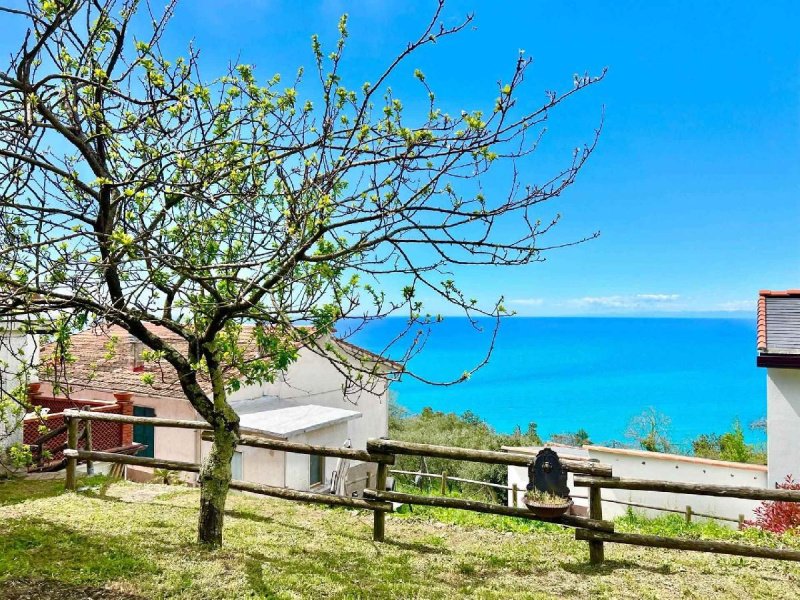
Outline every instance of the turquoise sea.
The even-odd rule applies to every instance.
[[[555,433],[586,429],[595,443],[624,441],[630,419],[651,407],[671,418],[670,434],[674,442],[685,443],[700,433],[723,433],[739,418],[749,441],[764,441],[764,432],[750,429],[750,424],[766,415],[766,372],[756,367],[756,331],[753,319],[677,318],[510,318],[502,321],[489,363],[465,382],[447,388],[425,384],[407,376],[392,385],[399,403],[414,413],[429,405],[437,410],[460,413],[473,411],[503,433],[535,421],[543,438]],[[422,352],[410,362],[411,370],[426,378],[441,380],[454,379],[481,360],[490,343],[493,321],[481,321],[482,332],[474,329],[466,319],[453,317],[435,326]],[[404,320],[398,318],[372,323],[350,340],[378,352],[404,326]]]

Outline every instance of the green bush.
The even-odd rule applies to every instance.
[[[429,407],[424,408],[419,415],[411,415],[393,401],[390,405],[390,438],[411,442],[489,450],[500,450],[502,446],[532,446],[541,444],[536,425],[531,422],[524,433],[519,427],[511,434],[500,434],[478,416],[469,411],[460,415],[435,411]],[[407,456],[398,456],[396,469],[440,474],[446,471],[449,476],[506,485],[507,481],[507,466],[494,465],[438,458],[426,458]],[[506,495],[503,490],[481,486],[451,482],[453,486],[477,496],[505,502]],[[438,479],[421,478],[420,487],[435,487],[441,485]]]
[[[694,455],[700,457],[735,462],[761,464],[766,464],[766,453],[763,447],[747,443],[744,438],[744,433],[740,423],[737,419],[733,424],[731,430],[720,435],[712,434],[703,434],[692,440],[692,447]]]

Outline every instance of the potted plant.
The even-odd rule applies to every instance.
[[[538,516],[548,518],[560,516],[568,511],[574,503],[570,497],[562,497],[552,493],[534,489],[528,491],[524,497],[524,502],[528,509]]]

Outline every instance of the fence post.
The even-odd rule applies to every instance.
[[[593,486],[589,488],[589,515],[591,519],[602,520],[602,499],[600,487]],[[590,563],[596,565],[604,563],[604,543],[601,541],[588,541],[589,545]]]
[[[743,514],[739,514],[738,517],[739,531],[743,530],[744,528],[745,515]]]
[[[76,476],[77,458],[68,458],[67,461],[65,488],[73,492],[76,488]],[[68,434],[67,447],[72,450],[77,450],[77,433],[78,421],[76,418],[66,417],[68,429]]]
[[[515,482],[512,486],[512,491],[513,497],[512,495],[513,500],[512,505],[513,507],[517,507],[518,499],[518,486]]]
[[[384,541],[385,520],[385,513],[381,511],[374,511],[373,541],[382,542]],[[375,489],[380,492],[386,490],[388,467],[386,463],[382,462],[378,464],[376,479]]]
[[[441,489],[440,491],[442,496],[446,496],[447,494],[447,472],[443,471],[441,475]]]
[[[92,422],[89,418],[84,423],[84,433],[85,449],[88,451],[92,451]],[[86,464],[87,468],[87,475],[94,475],[94,465],[92,460],[87,460]]]
[[[685,520],[687,524],[691,523],[693,511],[690,505],[687,505],[686,508],[685,516]]]

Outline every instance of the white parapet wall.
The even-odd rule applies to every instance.
[[[575,455],[582,450],[588,458],[597,460],[612,467],[614,476],[626,478],[753,487],[762,489],[767,487],[767,466],[736,463],[669,454],[596,446],[585,446],[580,449],[572,448],[563,452]],[[670,513],[661,509],[684,512],[689,505],[693,512],[707,514],[732,520],[721,522],[735,528],[740,514],[749,519],[760,502],[751,500],[658,492],[612,489],[602,489],[603,517],[610,519],[624,515],[630,506],[636,513],[652,517],[662,516]],[[509,485],[517,484],[520,490],[524,490],[528,480],[527,471],[524,467],[509,467]],[[571,475],[567,480],[577,507],[586,507],[588,488],[575,488]],[[557,452],[561,453],[560,448],[554,447]]]

